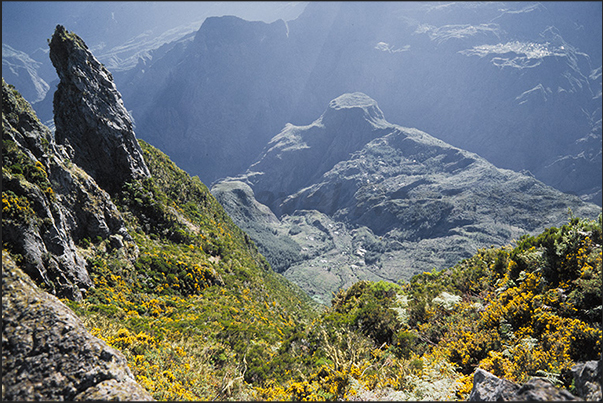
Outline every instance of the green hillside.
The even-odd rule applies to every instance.
[[[159,400],[339,400],[343,399],[438,400],[465,399],[471,389],[473,373],[479,367],[518,383],[538,375],[572,391],[571,367],[578,361],[595,360],[601,357],[602,269],[602,215],[595,221],[573,218],[561,228],[550,228],[537,236],[524,236],[513,246],[486,249],[446,270],[415,275],[406,283],[360,281],[333,296],[331,307],[317,306],[305,293],[272,270],[249,237],[236,226],[201,181],[181,170],[162,152],[140,140],[144,158],[152,177],[125,183],[112,197],[131,239],[97,236],[77,238],[76,251],[85,258],[93,287],[82,291],[82,299],[63,299],[84,322],[89,331],[124,353],[137,382]],[[20,149],[12,138],[18,138],[17,131],[52,154],[52,142],[29,129],[39,123],[20,94],[3,84],[3,239],[8,232],[34,228],[41,231],[55,221],[40,214],[42,204],[55,212],[66,199],[53,175],[57,168],[44,161],[55,161],[74,175],[86,176],[67,160],[54,160]],[[3,254],[26,268],[19,246],[3,240]],[[103,200],[97,198],[80,208],[92,209]],[[46,263],[52,260],[52,252],[47,252]]]
[[[117,203],[139,250],[139,257],[133,263],[112,252],[108,242],[85,242],[93,280],[95,285],[82,303],[71,302],[70,306],[89,323],[93,333],[124,352],[138,381],[158,399],[219,399],[235,396],[251,398],[251,384],[267,378],[262,367],[274,354],[275,346],[287,339],[317,308],[303,292],[272,270],[245,233],[238,229],[202,183],[178,168],[160,151],[140,140],[146,162],[153,175],[151,179],[128,183],[117,197]]]
[[[269,268],[245,234],[236,228],[197,178],[190,178],[157,149],[140,142],[154,179],[126,186],[118,200],[141,254],[132,264],[111,253],[105,241],[87,246],[96,286],[82,303],[69,303],[88,322],[91,331],[125,353],[138,381],[158,399],[208,399],[325,400],[390,396],[400,400],[425,398],[441,400],[465,399],[471,389],[474,370],[479,367],[518,383],[535,376],[541,376],[572,390],[571,366],[580,361],[598,359],[601,352],[601,221],[573,219],[561,228],[550,228],[537,237],[523,236],[514,247],[485,249],[449,269],[415,276],[408,282],[398,284],[362,281],[334,296],[331,308],[316,311],[310,300]]]

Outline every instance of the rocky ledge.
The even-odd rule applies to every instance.
[[[524,384],[520,385],[498,377],[482,369],[477,369],[474,375],[473,388],[469,397],[468,401],[582,401],[602,401],[601,372],[603,360],[576,364],[572,369],[574,377],[575,392],[578,396],[574,395],[566,390],[557,388],[549,381],[543,378],[533,378]]]
[[[123,400],[146,401],[154,400],[150,394],[135,382],[134,377],[121,353],[87,332],[81,320],[65,305],[55,297],[39,289],[27,275],[8,257],[3,255],[2,268],[2,400],[68,400]]]

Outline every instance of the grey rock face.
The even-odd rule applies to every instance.
[[[602,374],[603,360],[597,361],[590,361],[583,363],[579,363],[572,368],[574,376],[576,390],[578,394],[588,401],[599,401],[603,400],[602,387]]]
[[[153,400],[149,393],[136,383],[123,355],[99,339],[89,334],[75,314],[54,296],[42,291],[7,257],[3,256],[2,271],[2,400],[127,400],[148,401]]]
[[[557,388],[548,381],[541,378],[533,378],[521,386],[507,380],[499,378],[488,372],[478,368],[475,372],[473,386],[468,401],[574,401],[578,400],[595,401],[601,401],[601,384],[600,375],[601,361],[591,361],[584,363],[580,363],[572,368],[577,396],[564,389]]]
[[[114,84],[112,75],[92,54],[80,38],[58,25],[50,42],[50,57],[60,78],[60,82],[54,96],[54,109],[57,143],[68,145],[73,148],[72,160],[91,175],[101,187],[111,193],[120,190],[123,183],[130,180],[148,178],[150,174],[142,155],[142,151],[135,137],[132,121]]]
[[[3,81],[3,139],[10,149],[3,150],[8,163],[14,165],[3,172],[3,192],[8,191],[26,199],[32,211],[32,216],[12,217],[4,215],[2,224],[3,241],[24,257],[24,269],[39,284],[44,284],[54,294],[76,300],[81,299],[81,291],[93,286],[86,269],[86,262],[77,252],[75,244],[83,238],[94,239],[99,236],[104,239],[113,234],[119,234],[130,240],[119,212],[107,193],[99,187],[89,175],[76,165],[69,162],[67,150],[62,146],[56,145],[48,128],[41,124],[27,103]],[[37,167],[32,169],[37,176],[36,180],[12,170],[25,164]]]
[[[486,371],[478,368],[474,375],[473,388],[470,394],[468,401],[497,401],[501,400],[505,401],[512,400],[512,396],[519,390],[519,386],[505,379],[501,379]]]
[[[534,378],[525,383],[510,400],[521,401],[568,401],[581,400],[564,389],[555,388],[550,382],[538,378]]]

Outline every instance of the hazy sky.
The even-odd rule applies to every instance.
[[[119,45],[134,37],[143,33],[158,35],[177,26],[192,24],[198,29],[203,20],[209,16],[234,15],[250,20],[259,20],[270,22],[280,18],[287,20],[296,18],[303,10],[307,2],[209,2],[205,1],[161,2],[140,2],[136,1],[122,2],[104,1],[100,2],[78,1],[2,1],[2,42],[16,49],[30,54],[39,48],[47,49],[46,39],[50,38],[57,24],[61,24],[81,37],[92,48],[103,42],[109,47]]]

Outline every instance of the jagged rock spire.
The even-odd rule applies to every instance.
[[[54,114],[57,143],[72,147],[72,160],[94,178],[100,186],[111,193],[119,190],[125,181],[150,177],[150,172],[144,161],[141,149],[136,139],[130,114],[125,109],[120,93],[116,89],[111,73],[93,56],[82,39],[70,32],[58,24],[49,43],[51,60],[61,80],[54,95]]]

